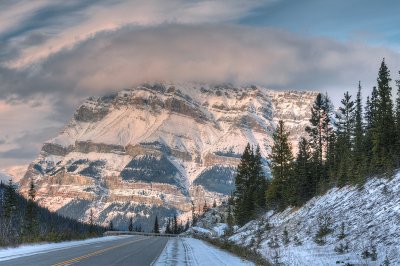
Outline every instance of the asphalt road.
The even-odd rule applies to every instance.
[[[28,256],[0,262],[0,265],[25,266],[31,265],[38,266],[46,266],[51,265],[55,266],[72,265],[97,266],[106,265],[136,265],[140,266],[151,265],[158,257],[164,248],[169,238],[166,237],[131,236],[112,241],[102,242],[73,247],[69,247],[45,253]]]

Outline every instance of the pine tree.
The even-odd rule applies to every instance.
[[[128,231],[133,231],[133,218],[132,215],[129,219]]]
[[[353,159],[353,169],[352,180],[353,184],[361,184],[364,178],[366,172],[366,168],[364,154],[364,135],[363,116],[363,112],[361,92],[362,88],[361,86],[361,82],[359,82],[356,100],[354,132],[353,136],[354,140]]]
[[[93,234],[94,232],[94,215],[92,207],[90,210],[89,221],[89,234]]]
[[[225,231],[225,235],[229,236],[232,235],[233,231],[233,225],[234,223],[232,214],[231,207],[232,206],[228,205],[228,212],[226,220],[227,225],[227,229]]]
[[[171,222],[169,218],[168,217],[165,233],[168,234],[172,234],[171,226]]]
[[[335,169],[336,167],[338,172],[334,173],[337,177],[337,185],[342,186],[348,183],[350,179],[349,177],[352,173],[352,153],[353,141],[355,118],[355,113],[356,107],[354,101],[351,100],[350,93],[346,92],[343,99],[341,100],[342,106],[339,107],[339,111],[336,116],[337,122],[335,123],[336,127],[337,136],[336,153],[336,161]]]
[[[325,161],[328,157],[328,165],[332,165],[333,155],[333,145],[329,144],[335,139],[331,132],[333,131],[330,118],[332,110],[332,105],[327,95],[318,94],[311,109],[310,125],[305,128],[310,137],[310,143],[313,153],[313,165],[314,163],[313,174],[317,182],[317,186],[322,190],[326,189],[326,179],[328,174],[328,170],[325,166]],[[315,187],[315,194],[317,191],[317,187]]]
[[[109,223],[109,231],[114,231],[114,227],[112,219]]]
[[[266,206],[265,194],[267,189],[268,184],[264,174],[264,172],[262,164],[262,157],[261,153],[260,148],[261,147],[257,146],[253,159],[253,167],[252,173],[255,175],[254,180],[255,180],[253,185],[254,189],[251,189],[250,193],[253,195],[255,208],[254,209],[255,214],[253,216],[263,212],[265,210]]]
[[[180,234],[177,220],[177,216],[175,215],[174,215],[173,220],[173,233],[175,234],[179,234],[179,232]]]
[[[396,146],[395,150],[397,155],[396,158],[396,162],[395,164],[398,169],[400,166],[400,78],[397,81],[396,79],[397,93],[396,104],[395,109],[395,113],[396,133],[397,137],[396,142]],[[400,71],[399,72],[398,71],[400,77]]]
[[[192,211],[191,209],[192,215],[192,226],[194,226],[198,223],[197,222],[198,217],[195,211],[195,205],[193,201],[191,201],[192,207]]]
[[[9,179],[9,182],[7,187],[6,188],[4,198],[4,215],[6,219],[12,219],[14,215],[17,204],[17,200],[16,191],[15,187],[11,179]]]
[[[266,195],[267,205],[273,209],[282,210],[289,204],[287,198],[290,190],[288,189],[291,175],[293,177],[293,158],[292,149],[290,144],[288,140],[289,133],[285,130],[284,124],[282,120],[279,120],[277,128],[273,135],[273,143],[271,155],[269,157],[270,161],[269,163],[273,179],[272,179],[271,183],[268,188]]]
[[[160,233],[158,221],[158,217],[156,216],[153,229],[153,233]]]
[[[249,209],[249,203],[251,204],[249,192],[249,184],[252,180],[251,175],[251,164],[253,155],[252,150],[248,143],[241,157],[241,160],[239,164],[237,169],[237,173],[235,179],[234,204],[234,214],[236,222],[240,225],[243,225],[252,218],[252,210],[251,205]]]
[[[298,147],[298,151],[294,165],[294,175],[296,179],[293,187],[295,188],[293,194],[293,204],[297,206],[301,205],[313,197],[315,192],[315,187],[317,186],[316,181],[312,173],[311,157],[311,153],[308,141],[303,137],[299,141]]]
[[[217,207],[217,204],[215,199],[214,199],[212,207],[215,208]]]
[[[203,209],[203,213],[206,213],[209,209],[209,208],[206,201],[204,201]]]
[[[25,239],[29,241],[33,240],[37,237],[39,232],[38,231],[37,212],[36,207],[34,203],[36,195],[36,191],[33,179],[31,179],[30,183],[30,187],[28,193],[28,201],[26,206],[25,217],[25,225],[24,232],[23,234]]]
[[[376,173],[376,168],[375,170],[372,163],[373,153],[373,134],[376,129],[376,119],[377,115],[378,95],[377,87],[373,87],[371,97],[367,97],[366,105],[365,110],[365,119],[366,123],[365,130],[365,135],[363,144],[364,147],[363,152],[365,163],[365,169],[366,173],[370,173],[371,174]]]
[[[386,65],[385,60],[383,59],[378,75],[377,81],[378,85],[377,90],[378,94],[377,111],[374,123],[376,123],[376,127],[373,133],[373,150],[372,148],[373,156],[372,160],[373,169],[380,173],[384,173],[388,175],[391,175],[394,169],[395,155],[395,151],[393,143],[396,143],[396,139],[395,122],[393,112],[393,105],[391,97],[391,91],[392,89],[389,84],[391,80],[390,76],[390,72]]]

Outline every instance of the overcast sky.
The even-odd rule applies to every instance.
[[[148,0],[142,1],[106,0],[39,0],[31,1],[5,0],[0,2],[0,167],[27,163],[34,159],[44,141],[55,136],[60,129],[71,117],[75,108],[88,96],[97,96],[142,82],[163,80],[178,81],[230,82],[236,84],[257,84],[273,89],[317,90],[329,93],[336,104],[346,90],[350,90],[354,95],[358,81],[362,82],[365,98],[376,81],[377,72],[381,61],[384,56],[394,79],[398,79],[400,64],[400,2],[393,0],[370,1],[362,0],[311,0],[221,1]]]

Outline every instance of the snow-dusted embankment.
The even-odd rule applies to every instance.
[[[237,265],[255,265],[252,263],[241,259],[232,254],[212,246],[200,240],[191,238],[174,238],[169,240],[165,248],[154,265],[160,266],[163,265],[203,265],[207,266],[214,265],[230,265],[228,266]]]
[[[400,173],[391,179],[370,179],[362,188],[348,187],[332,189],[324,195],[311,200],[300,209],[288,209],[284,212],[275,214],[267,213],[262,219],[250,222],[239,230],[229,239],[238,244],[258,249],[269,261],[277,260],[288,265],[342,265],[348,263],[359,265],[382,265],[385,260],[390,261],[390,265],[400,265]],[[326,222],[331,232],[322,238],[322,244],[317,244],[314,240],[322,221]],[[378,256],[374,259],[374,252]],[[285,237],[285,227],[287,232]]]

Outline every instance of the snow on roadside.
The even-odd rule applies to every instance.
[[[229,239],[237,244],[251,248],[255,248],[267,259],[271,261],[278,260],[286,265],[343,265],[347,264],[377,266],[383,264],[385,260],[390,261],[390,265],[400,265],[400,172],[394,177],[390,179],[380,178],[374,178],[368,181],[362,188],[348,186],[341,188],[333,188],[325,194],[312,199],[300,208],[289,208],[280,213],[269,212],[264,215],[263,220],[255,220],[250,222],[238,230]],[[321,216],[325,220],[333,232],[328,234],[324,240],[325,244],[318,245],[314,240],[320,225],[319,220]],[[371,253],[376,248],[377,259],[362,256],[363,252]],[[342,225],[344,235],[340,237]],[[285,241],[285,228],[287,233]]]
[[[18,247],[4,248],[0,248],[0,261],[10,260],[15,258],[28,256],[60,250],[68,248],[80,246],[87,245],[95,243],[111,241],[119,240],[126,237],[132,237],[130,236],[108,236],[106,237],[92,238],[90,239],[73,241],[69,241],[57,243],[43,243],[23,245]]]
[[[232,254],[212,246],[200,240],[191,238],[174,238],[169,240],[163,251],[154,265],[158,266],[167,265],[206,265],[204,266],[217,265],[255,265],[252,263],[244,260]]]

